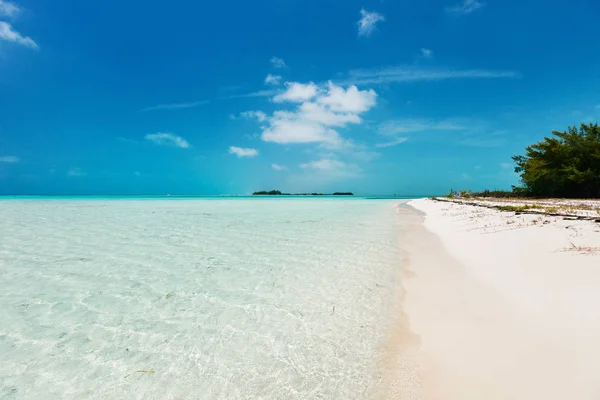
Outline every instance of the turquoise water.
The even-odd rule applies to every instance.
[[[49,398],[72,399],[251,399],[369,399],[381,397],[385,370],[382,345],[399,310],[397,301],[401,255],[398,237],[410,224],[398,216],[398,200],[334,199],[323,198],[299,199],[152,199],[37,199],[0,201],[0,321],[0,398],[30,399]]]

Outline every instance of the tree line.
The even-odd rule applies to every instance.
[[[579,128],[573,126],[562,132],[553,131],[551,136],[527,147],[524,154],[511,157],[516,164],[515,172],[521,175],[521,186],[513,186],[513,193],[517,195],[540,197],[593,198],[600,198],[600,126],[596,123],[582,123]]]

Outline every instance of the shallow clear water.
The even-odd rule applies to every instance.
[[[0,398],[203,399],[261,398],[266,399],[367,399],[379,397],[382,383],[381,345],[398,310],[398,275],[401,259],[397,236],[409,224],[397,216],[397,201],[325,199],[161,200],[98,200],[0,201]]]

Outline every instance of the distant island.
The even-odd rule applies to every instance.
[[[325,196],[329,195],[338,196],[353,196],[353,192],[336,192],[332,194],[314,193],[296,193],[298,194],[283,193],[278,190],[273,190],[269,191],[258,191],[251,194],[254,196]]]

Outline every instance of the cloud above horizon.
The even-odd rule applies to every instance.
[[[317,95],[318,91],[317,85],[312,82],[307,83],[309,84],[304,84],[296,82],[286,82],[285,85],[287,88],[284,92],[280,93],[273,98],[273,101],[277,103],[286,102],[303,102],[311,99]]]
[[[350,86],[346,89],[329,82],[326,87],[320,87],[311,82],[305,84],[297,82],[286,82],[287,90],[272,99],[277,103],[300,103],[292,110],[283,109],[274,112],[267,118],[268,126],[264,127],[261,136],[262,141],[282,144],[301,143],[318,143],[330,149],[338,149],[349,146],[351,142],[343,139],[339,133],[332,128],[343,128],[350,124],[361,124],[362,120],[359,115],[375,106],[377,95],[373,90],[359,90],[354,86]]]
[[[244,118],[251,119],[255,119],[259,121],[260,122],[266,121],[267,119],[267,114],[261,111],[247,111],[240,113],[240,116]]]
[[[422,48],[420,49],[421,55],[425,58],[432,58],[433,56],[433,51],[430,49],[426,48]]]
[[[385,19],[383,15],[376,12],[369,12],[362,8],[360,11],[361,19],[357,22],[358,28],[358,37],[368,37],[375,31],[377,23],[385,21]]]
[[[341,85],[350,84],[358,85],[395,83],[425,81],[436,81],[452,79],[470,79],[521,78],[521,73],[513,71],[492,71],[475,69],[465,70],[459,70],[439,68],[435,69],[431,68],[420,68],[412,66],[393,66],[389,67],[370,69],[360,69],[350,70],[345,78],[336,81],[336,83]]]
[[[289,170],[287,166],[274,163],[272,163],[271,166],[274,170],[279,171]]]
[[[169,146],[174,147],[186,149],[190,147],[190,145],[183,137],[179,136],[169,133],[155,133],[153,134],[149,134],[145,135],[145,139],[157,145]]]
[[[4,0],[0,0],[0,17],[12,18],[13,17],[17,15],[22,11],[21,7],[20,7],[13,3]]]
[[[229,153],[235,155],[239,158],[248,157],[254,157],[258,155],[259,153],[257,149],[251,148],[243,148],[235,146],[230,146],[228,151]]]
[[[72,177],[80,177],[85,176],[88,174],[81,169],[82,168],[76,167],[71,169],[67,172],[67,176]]]
[[[280,75],[277,75],[267,74],[266,79],[265,77],[264,83],[267,85],[279,85],[282,78]]]
[[[211,103],[207,100],[201,100],[199,101],[188,102],[178,103],[173,103],[163,104],[147,107],[140,110],[140,112],[145,112],[157,110],[167,110],[180,109],[191,108]]]
[[[7,156],[0,156],[0,163],[18,163],[20,162],[20,158],[16,156],[11,156],[5,155]]]
[[[18,32],[13,29],[12,25],[4,21],[0,21],[0,40],[1,40],[17,44],[37,50],[40,49],[38,45],[34,40],[27,36],[23,36]]]
[[[266,97],[270,97],[275,95],[279,92],[275,89],[268,89],[266,90],[260,90],[248,93],[231,95],[220,98],[223,99],[236,99],[245,98]]]
[[[469,14],[473,12],[478,9],[482,8],[486,4],[477,0],[463,0],[462,3],[447,7],[445,9],[446,12],[456,14]]]
[[[286,67],[286,64],[282,58],[276,57],[275,56],[270,59],[270,61],[271,65],[275,68],[282,68]]]
[[[442,120],[438,121],[425,119],[406,119],[402,120],[391,120],[381,123],[378,128],[378,133],[385,138],[392,138],[391,140],[381,143],[376,144],[376,148],[383,148],[392,147],[403,143],[408,140],[407,134],[417,132],[446,131],[462,131],[467,130],[465,126],[455,121],[449,120]]]

